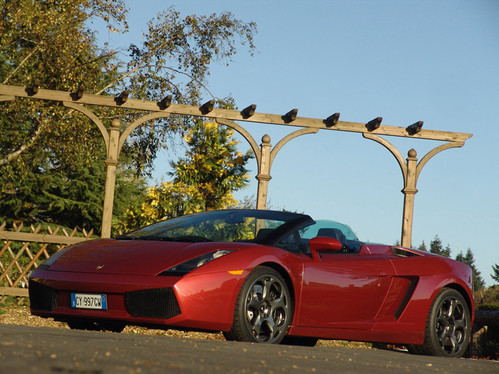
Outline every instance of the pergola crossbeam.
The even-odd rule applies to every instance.
[[[84,94],[76,101],[80,104],[94,105],[147,111],[161,111],[172,114],[199,116],[216,119],[223,119],[267,124],[291,126],[360,133],[370,133],[381,135],[454,142],[467,140],[472,134],[464,133],[422,129],[418,132],[410,133],[409,126],[404,127],[385,125],[381,125],[380,117],[366,123],[341,121],[334,117],[340,118],[338,113],[325,119],[302,117],[296,116],[298,110],[294,109],[284,115],[253,112],[245,109],[241,111],[228,109],[212,108],[209,101],[200,107],[181,104],[171,104],[167,107],[162,99],[160,102],[127,98],[123,103],[125,96],[122,92],[118,97]],[[49,90],[39,88],[36,94],[30,94],[31,88],[15,86],[0,85],[0,102],[2,95],[63,102],[74,102],[74,94],[68,92]],[[374,120],[379,127],[371,129]]]

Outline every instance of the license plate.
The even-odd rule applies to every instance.
[[[89,294],[75,293],[71,293],[71,307],[73,308],[88,309],[107,310],[107,298],[105,294]]]

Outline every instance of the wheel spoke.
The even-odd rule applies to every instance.
[[[262,299],[261,293],[257,290],[261,287],[256,287],[255,285],[249,295],[250,299],[247,305],[249,309],[258,310]]]
[[[442,313],[437,319],[438,324],[443,327],[447,326],[449,322],[448,318]]]
[[[272,286],[273,286],[276,281],[274,280],[275,279],[270,277],[265,279],[264,278],[263,282],[262,299],[267,299],[271,293]]]
[[[458,300],[454,299],[451,299],[449,303],[448,314],[447,314],[449,318],[455,318],[455,310],[458,304]]]
[[[276,326],[274,322],[271,318],[264,318],[259,314],[254,321],[252,329],[253,333],[256,339],[266,342],[274,337]]]
[[[455,326],[456,330],[460,330],[462,331],[466,330],[467,326],[467,321],[465,319],[455,320]]]
[[[269,340],[270,339],[275,335],[276,326],[275,321],[271,318],[266,318],[264,322],[266,324],[266,328],[268,329]]]
[[[256,336],[260,336],[262,331],[262,324],[263,320],[262,320],[260,315],[258,313],[252,322],[252,329],[255,335]]]
[[[458,351],[460,346],[458,343],[458,342],[455,334],[453,330],[452,332],[449,336],[448,342],[450,343],[450,347],[452,347],[451,351],[448,353],[454,353]]]
[[[272,310],[282,309],[286,310],[287,308],[287,303],[284,297],[283,298],[282,296],[277,299],[272,300],[270,301],[270,305]]]

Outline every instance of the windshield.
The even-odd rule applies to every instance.
[[[118,239],[131,239],[177,241],[199,242],[204,241],[229,242],[262,242],[271,232],[279,232],[279,228],[286,227],[294,222],[309,216],[293,213],[275,211],[243,209],[239,210],[211,211],[183,216],[160,222],[137,230],[117,238]]]

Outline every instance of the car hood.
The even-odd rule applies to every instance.
[[[171,242],[140,240],[125,240],[102,239],[78,244],[61,255],[50,267],[50,271],[63,271],[106,274],[145,275],[155,275],[173,266],[192,258],[221,248],[221,243],[199,243]]]

